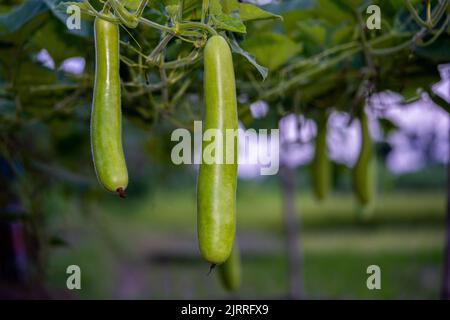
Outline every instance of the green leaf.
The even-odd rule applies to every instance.
[[[25,24],[36,16],[48,10],[47,6],[44,2],[38,1],[27,0],[21,5],[16,7],[11,11],[0,15],[0,36],[4,36],[13,33],[21,28]]]
[[[89,10],[88,6],[83,2],[65,2],[61,0],[44,0],[47,4],[51,11],[64,25],[65,30],[69,33],[75,34],[79,36],[86,37],[91,37],[93,30],[93,25],[91,22],[93,19],[93,17],[87,14],[86,14]],[[69,30],[65,25],[68,17],[67,12],[67,6],[74,5],[80,7],[81,17],[82,15],[80,29]]]
[[[237,42],[233,37],[231,40],[230,38],[230,44],[232,51],[242,56],[247,59],[247,61],[251,63],[258,71],[261,75],[264,81],[267,77],[268,73],[268,68],[262,66],[256,62],[255,57],[248,52],[242,48],[241,48]]]
[[[322,46],[326,43],[327,31],[322,21],[314,20],[306,20],[304,21],[300,21],[297,25],[299,29],[301,34],[301,38],[304,40],[308,40],[315,44],[315,45]]]
[[[289,35],[295,34],[298,30],[298,22],[301,21],[309,19],[313,16],[313,12],[311,8],[307,8],[299,10],[301,9],[290,10],[286,12],[283,13],[283,23],[284,31]]]
[[[90,8],[89,7],[85,2],[78,2],[73,1],[69,2],[60,2],[56,5],[56,9],[61,12],[65,12],[67,7],[70,6],[76,6],[81,9],[79,10],[82,12],[88,12]],[[48,0],[46,1],[52,2],[52,0]]]
[[[240,11],[239,10],[239,2],[236,0],[222,0],[221,3],[223,12],[227,14]]]
[[[166,10],[172,18],[177,16],[179,8],[179,6],[177,5],[169,5],[165,7]]]
[[[239,3],[239,7],[240,17],[242,21],[258,20],[269,19],[278,19],[283,20],[283,17],[266,11],[260,8],[255,5],[248,3]]]
[[[246,33],[246,28],[240,18],[230,15],[225,14],[221,14],[212,16],[212,20],[213,20],[215,26],[219,29],[226,30],[234,32],[242,33]]]
[[[378,121],[383,132],[383,135],[386,137],[389,133],[398,129],[398,126],[390,120],[386,118],[380,118]]]
[[[137,10],[142,0],[122,0],[123,5],[128,8],[132,10]]]
[[[210,15],[219,15],[223,13],[222,6],[220,2],[220,0],[210,0],[209,7],[209,11]]]
[[[184,0],[183,13],[183,18],[189,20],[194,19],[199,19],[201,15],[201,13],[202,1],[196,0]]]
[[[345,43],[351,41],[354,31],[354,27],[351,25],[347,25],[336,29],[333,33],[331,37],[331,43],[335,45]]]
[[[269,68],[269,70],[275,70],[297,54],[302,50],[302,46],[296,43],[286,36],[282,34],[270,32],[263,33],[257,34],[247,39],[242,42],[242,47],[256,57],[258,61]]]
[[[356,20],[353,12],[340,0],[316,0],[315,10],[318,16],[322,19],[324,19],[333,24],[337,25],[343,22],[353,22]]]

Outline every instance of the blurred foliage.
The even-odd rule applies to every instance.
[[[384,90],[401,92],[407,102],[419,97],[419,89],[429,93],[442,107],[449,109],[444,100],[431,93],[430,85],[439,80],[436,64],[449,61],[448,13],[443,12],[429,29],[419,26],[405,7],[403,0],[383,1],[344,0],[288,1],[270,5],[264,10],[253,5],[232,0],[215,0],[211,2],[209,18],[213,27],[227,35],[235,52],[239,52],[241,58],[236,57],[236,71],[239,94],[245,96],[239,111],[245,125],[252,126],[253,118],[244,115],[249,113],[248,104],[260,99],[268,100],[277,109],[269,114],[269,120],[275,124],[285,112],[300,112],[314,118],[316,108],[334,108],[354,114],[370,94]],[[0,15],[0,41],[2,49],[0,55],[0,126],[3,135],[19,131],[23,127],[39,123],[51,128],[54,121],[67,121],[66,130],[80,121],[86,124],[92,88],[94,66],[91,17],[83,15],[81,30],[71,31],[64,27],[66,16],[63,0],[26,0],[20,4],[16,1],[8,1],[1,6],[4,13]],[[193,119],[201,118],[202,91],[201,48],[197,55],[196,44],[184,41],[186,37],[172,39],[161,53],[163,63],[155,64],[147,58],[163,37],[160,31],[142,23],[135,29],[122,28],[122,61],[121,68],[124,115],[138,128],[160,132],[172,127],[183,126],[191,128]],[[144,13],[144,18],[165,26],[176,27],[179,22],[199,21],[201,13],[201,1],[186,0],[182,9],[182,20],[173,16],[180,10],[179,2],[174,0],[150,2]],[[378,4],[382,10],[382,30],[368,30],[365,26],[368,4]],[[62,61],[75,55],[86,59],[86,66],[81,74],[72,74],[60,69]],[[49,69],[35,55],[43,49],[47,50],[54,63],[54,69]],[[257,75],[258,69],[265,76],[265,71],[259,64],[268,68],[271,73],[263,83]],[[424,16],[426,7],[420,2],[412,1],[420,16]],[[433,14],[448,1],[432,1]],[[139,1],[125,1],[129,9],[136,9]],[[185,61],[195,55],[189,63],[182,63],[173,69],[170,62]],[[101,7],[99,1],[90,1],[98,11]],[[200,33],[204,30],[194,28],[190,31]]]
[[[282,205],[280,198],[273,188],[266,185],[243,181],[238,186],[238,237],[242,251],[243,275],[242,287],[235,296],[228,296],[215,277],[207,277],[208,266],[201,261],[196,247],[195,226],[195,185],[177,189],[165,188],[143,198],[111,202],[99,201],[93,210],[80,212],[74,200],[66,201],[58,195],[60,190],[51,190],[48,211],[56,214],[49,228],[56,234],[63,234],[68,244],[67,248],[53,247],[48,272],[49,282],[57,288],[64,286],[66,278],[65,268],[76,261],[83,270],[83,289],[75,293],[81,298],[194,299],[228,298],[279,299],[285,298],[287,280],[283,230],[279,212]],[[437,299],[439,295],[441,262],[443,254],[445,194],[437,192],[381,192],[375,210],[375,215],[370,223],[355,223],[354,202],[350,194],[335,193],[323,203],[316,202],[311,194],[304,189],[295,196],[299,206],[302,231],[299,240],[302,246],[304,290],[305,297],[313,299],[343,298],[392,299],[408,298],[417,299]],[[366,267],[375,263],[383,269],[383,290],[368,290],[365,286],[367,278]]]
[[[326,0],[309,1],[288,0],[261,7],[235,0],[210,0],[209,15],[202,12],[202,1],[157,0],[148,4],[137,28],[121,27],[121,68],[125,150],[133,178],[130,187],[138,190],[146,185],[145,171],[148,160],[155,167],[151,176],[179,176],[180,169],[170,164],[170,131],[178,127],[192,128],[193,120],[201,119],[203,102],[202,73],[202,46],[212,27],[227,38],[235,54],[235,67],[239,100],[239,117],[244,126],[258,128],[275,128],[283,115],[292,111],[315,119],[318,109],[341,110],[354,115],[372,93],[389,90],[401,93],[407,102],[419,98],[421,92],[428,92],[433,100],[448,110],[448,103],[431,92],[431,85],[439,80],[437,64],[450,61],[447,1],[432,1],[433,24],[425,28],[416,20],[425,19],[426,9],[422,2],[413,0],[414,11],[408,11],[404,1]],[[65,25],[67,3],[61,0],[35,0],[2,1],[0,17],[0,122],[1,155],[5,160],[19,161],[24,170],[17,191],[23,193],[24,184],[38,194],[40,185],[62,180],[68,192],[76,192],[89,200],[103,192],[96,184],[90,157],[89,136],[89,122],[94,70],[93,18],[103,5],[99,0],[70,2],[81,7],[82,17],[81,30],[69,30]],[[368,30],[365,25],[367,6],[378,3],[382,10],[382,30]],[[271,108],[264,119],[253,119],[249,106],[256,100],[267,100]],[[62,67],[66,58],[83,57],[85,66],[81,73],[73,73]],[[385,133],[396,129],[388,120],[382,119],[381,125]],[[126,8],[135,11],[141,1],[124,1]],[[39,183],[33,184],[33,177],[39,177]]]
[[[137,28],[121,27],[121,67],[124,146],[130,172],[130,201],[148,193],[148,188],[161,188],[162,181],[174,188],[192,184],[194,172],[189,169],[174,166],[169,159],[171,146],[170,133],[176,127],[192,128],[193,120],[202,119],[203,92],[202,48],[212,28],[227,38],[233,50],[239,100],[239,118],[246,127],[263,128],[277,128],[279,119],[287,113],[300,113],[309,118],[317,118],[319,109],[344,111],[354,116],[373,93],[389,90],[400,93],[406,102],[415,101],[425,91],[436,104],[450,112],[449,103],[431,91],[431,85],[439,81],[438,64],[450,61],[450,37],[448,0],[432,0],[432,24],[423,27],[427,11],[423,1],[410,1],[414,9],[408,8],[403,0],[285,0],[261,7],[235,0],[211,0],[209,14],[202,18],[202,0],[152,0],[146,8]],[[51,216],[52,193],[58,193],[58,199],[73,199],[72,205],[95,222],[95,217],[89,209],[89,204],[97,203],[110,196],[98,186],[91,161],[89,131],[90,108],[95,66],[93,35],[94,10],[102,9],[102,1],[90,0],[91,7],[81,0],[72,1],[82,8],[81,30],[69,30],[66,26],[66,2],[62,0],[3,0],[0,4],[0,160],[8,163],[18,178],[7,182],[8,194],[13,193],[18,196],[28,215],[49,224],[50,234],[43,240],[58,246],[71,244],[50,225],[62,218]],[[372,4],[380,5],[382,15],[382,30],[367,30],[365,22],[368,17],[365,9]],[[336,163],[334,182],[342,190],[349,190],[348,167]],[[264,119],[253,119],[249,104],[265,99],[271,107]],[[86,63],[81,73],[73,73],[64,68],[64,62],[73,57],[82,57]],[[406,186],[415,178],[393,182],[384,172],[381,179],[382,189]],[[314,273],[315,265],[335,263],[334,257],[322,262],[313,253],[305,272]],[[443,176],[440,170],[425,173],[416,182],[417,187],[438,175]],[[134,210],[112,198],[111,205],[129,214]],[[380,122],[384,133],[398,129],[386,119]],[[183,206],[179,212],[186,213],[186,202],[165,198],[166,203]],[[125,0],[124,5],[132,11],[138,8],[139,0]],[[101,248],[89,245],[91,255],[84,257],[91,262]],[[253,221],[259,221],[259,211],[253,207],[242,210],[254,214]],[[164,220],[165,210],[154,217],[155,225]],[[301,171],[301,188],[305,188],[308,177]],[[334,296],[339,288],[330,288],[329,296]],[[346,207],[335,214],[349,213]],[[271,188],[275,182],[269,179],[266,184]],[[168,218],[179,222],[181,215]],[[441,188],[444,180],[434,180]],[[333,224],[338,218],[333,216],[328,223]]]

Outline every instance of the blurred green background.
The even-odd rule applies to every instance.
[[[104,191],[96,179],[91,157],[90,134],[90,113],[95,65],[92,20],[83,19],[81,30],[70,31],[65,27],[66,15],[63,0],[5,0],[0,5],[0,177],[5,186],[0,193],[0,298],[20,297],[126,299],[204,299],[227,298],[276,299],[292,298],[288,249],[293,243],[287,240],[282,189],[279,176],[253,180],[239,180],[237,198],[238,238],[243,264],[242,284],[239,290],[231,294],[222,289],[215,271],[208,275],[209,265],[199,256],[196,233],[196,171],[192,166],[173,166],[170,157],[172,131],[179,127],[189,127],[203,116],[202,61],[169,72],[168,77],[180,79],[170,84],[160,67],[149,63],[145,72],[122,61],[121,66],[124,147],[130,176],[127,200],[122,200]],[[341,134],[367,102],[379,125],[376,143],[378,160],[377,193],[372,215],[363,217],[351,189],[351,171],[345,164],[333,164],[333,192],[324,203],[315,202],[311,189],[310,165],[303,161],[291,173],[297,185],[294,190],[295,213],[299,221],[298,248],[301,297],[313,299],[439,299],[442,290],[447,195],[448,127],[449,96],[436,93],[436,84],[443,90],[449,86],[449,15],[444,15],[445,1],[431,0],[433,10],[444,8],[436,24],[424,32],[402,0],[283,0],[260,8],[281,15],[284,19],[260,11],[252,21],[245,21],[247,34],[224,28],[235,47],[233,57],[236,69],[239,119],[246,128],[277,128],[284,119],[302,118],[303,123],[317,121],[321,112],[345,114],[348,118],[335,136]],[[148,56],[161,42],[161,31],[141,25],[122,33],[121,55],[132,61],[143,60],[130,43]],[[150,1],[144,17],[167,26],[173,22],[167,12],[177,0]],[[379,4],[382,10],[382,30],[369,30],[362,24],[369,4]],[[174,61],[197,49],[175,37],[168,45],[165,60]],[[385,167],[388,157],[396,151],[402,165],[418,164],[411,172],[394,175]],[[81,269],[81,290],[69,291],[66,286],[68,265],[78,265]],[[366,284],[370,264],[381,267],[381,290],[369,290]],[[354,154],[358,139],[349,139],[347,145],[331,140],[327,145]],[[427,10],[425,2],[416,0],[411,3],[423,19]],[[312,130],[299,149],[312,148],[315,134]],[[180,13],[193,20],[201,4],[190,0],[195,10]],[[252,109],[255,102],[267,102],[266,111],[259,114]],[[235,12],[222,12],[221,18],[232,19]],[[395,101],[386,97],[385,92],[398,92]],[[269,77],[263,82],[264,69],[258,63],[269,68]],[[423,109],[408,108],[413,103],[422,104]],[[92,0],[98,10],[103,2]]]
[[[222,289],[215,274],[207,275],[209,267],[201,258],[197,248],[196,232],[195,171],[179,171],[176,181],[155,178],[154,187],[136,197],[131,190],[126,202],[107,195],[93,205],[82,205],[74,199],[69,200],[56,190],[50,192],[49,211],[53,212],[50,228],[54,234],[64,235],[65,245],[51,249],[48,280],[55,288],[63,288],[67,277],[66,269],[69,264],[78,264],[82,271],[82,290],[76,291],[76,295],[82,298],[125,298],[158,299],[226,298],[279,299],[287,297],[287,265],[282,218],[282,206],[278,181],[273,177],[262,182],[239,181],[238,194],[238,237],[242,255],[243,279],[241,289],[231,295]],[[304,297],[315,299],[339,298],[412,299],[438,299],[440,295],[443,257],[445,205],[445,167],[430,167],[415,173],[394,177],[385,170],[380,170],[379,193],[372,219],[362,220],[357,213],[357,206],[351,193],[344,186],[342,192],[335,193],[323,203],[317,203],[308,189],[309,167],[296,170],[300,186],[296,194],[296,201],[301,223],[299,241],[302,259],[302,288]],[[382,290],[368,290],[366,286],[367,277],[366,268],[374,264],[380,266],[382,277]],[[414,180],[421,180],[421,186],[414,186]]]

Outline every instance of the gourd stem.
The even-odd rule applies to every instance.
[[[424,28],[428,28],[429,27],[425,21],[421,18],[416,10],[412,4],[410,0],[405,0],[405,4],[408,10],[418,25]]]
[[[207,31],[211,34],[213,35],[217,35],[217,31],[215,30],[210,26],[206,24],[197,22],[187,22],[185,23],[180,23],[178,26],[178,28],[181,32],[181,30],[192,29],[202,29]]]
[[[116,192],[117,192],[120,198],[125,199],[127,195],[126,194],[126,193],[122,187],[118,187],[120,188],[117,188]]]

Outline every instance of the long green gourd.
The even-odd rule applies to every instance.
[[[205,110],[203,130],[215,129],[222,135],[224,143],[216,149],[216,155],[221,148],[223,156],[222,163],[205,163],[204,157],[199,169],[197,192],[197,224],[199,248],[204,259],[213,265],[220,264],[226,261],[231,252],[234,240],[235,231],[237,168],[237,136],[234,136],[233,159],[232,163],[226,163],[226,149],[225,138],[227,129],[237,130],[238,126],[235,80],[232,57],[230,47],[224,38],[220,36],[212,36],[207,42],[204,51],[204,86]],[[203,141],[202,148],[202,155],[216,142],[213,138],[211,141]]]
[[[95,36],[96,66],[94,90],[92,106],[91,123],[91,144],[95,170],[99,181],[108,191],[118,193],[120,197],[125,197],[125,190],[128,184],[128,174],[122,147],[121,128],[121,100],[119,66],[119,26],[115,24],[96,17],[94,24]]]

